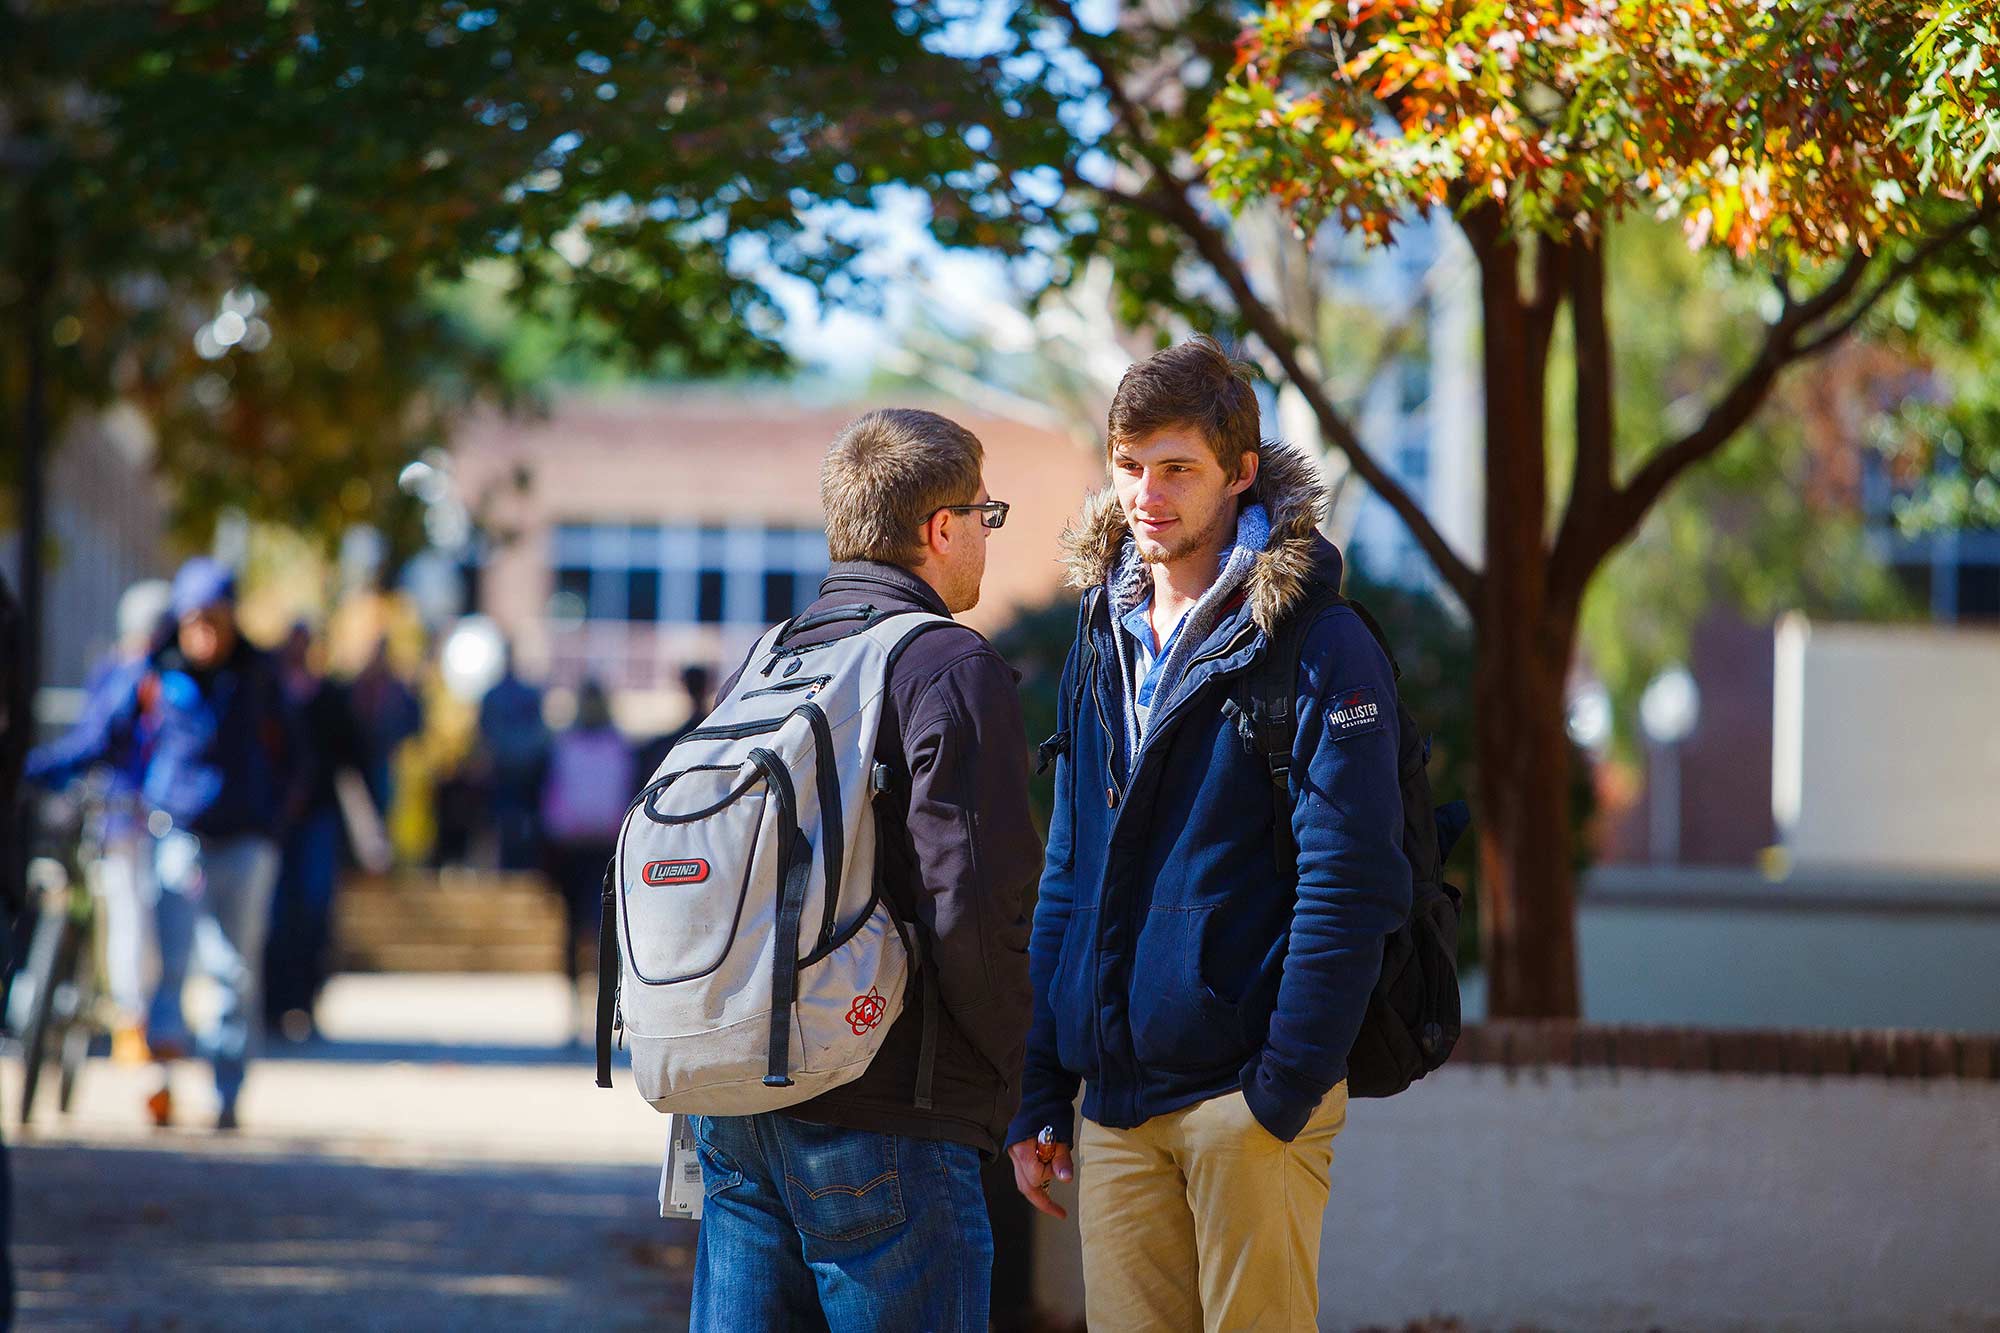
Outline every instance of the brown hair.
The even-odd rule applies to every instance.
[[[1108,413],[1107,456],[1118,447],[1130,445],[1164,428],[1191,427],[1203,437],[1227,476],[1233,480],[1239,475],[1242,454],[1258,452],[1260,441],[1260,412],[1253,388],[1253,369],[1246,363],[1233,360],[1218,343],[1205,336],[1197,336],[1132,364],[1121,378]]]
[[[977,437],[964,427],[936,413],[915,409],[885,409],[870,412],[845,426],[829,448],[822,465],[821,490],[830,558],[834,561],[868,560],[909,565],[922,557],[916,530],[938,507],[974,502],[982,481],[983,449]]]

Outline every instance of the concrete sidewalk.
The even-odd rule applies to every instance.
[[[666,1121],[639,1101],[621,1069],[612,1092],[595,1088],[589,1051],[566,1043],[570,1016],[560,979],[532,976],[343,976],[330,987],[323,1010],[325,1041],[275,1052],[253,1066],[241,1106],[243,1130],[228,1136],[209,1131],[215,1109],[204,1066],[190,1063],[176,1070],[177,1128],[155,1131],[142,1112],[150,1071],[91,1063],[69,1118],[44,1100],[31,1133],[7,1127],[15,1186],[15,1249],[22,1328],[684,1328],[694,1228],[658,1219],[655,1189]],[[0,1098],[11,1112],[20,1070],[0,1064]]]

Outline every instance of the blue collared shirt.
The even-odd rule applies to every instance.
[[[1187,618],[1185,610],[1156,651],[1149,615],[1153,598],[1150,594],[1120,619],[1120,626],[1132,644],[1131,660],[1134,677],[1128,694],[1140,734],[1145,731],[1155,692],[1159,668],[1171,651]]]

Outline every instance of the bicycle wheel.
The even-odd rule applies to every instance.
[[[36,924],[27,959],[17,986],[25,982],[32,987],[20,1033],[23,1067],[23,1083],[20,1104],[20,1122],[24,1127],[30,1123],[41,1071],[56,1019],[54,1004],[57,985],[66,973],[65,958],[71,951],[68,946],[74,927],[68,912],[45,912]]]

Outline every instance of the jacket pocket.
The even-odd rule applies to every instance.
[[[1203,977],[1200,960],[1204,935],[1215,908],[1212,904],[1194,908],[1153,910],[1140,932],[1131,979],[1131,1013],[1134,1051],[1141,1064],[1166,1069],[1209,1069],[1240,1063],[1245,1041],[1239,1008],[1216,993]]]
[[[1095,966],[1096,910],[1094,906],[1072,908],[1049,984],[1049,998],[1056,1033],[1058,1059],[1064,1068],[1086,1078],[1096,1078],[1098,1065],[1095,1036],[1096,1003],[1093,976]]]
[[[789,1211],[798,1230],[822,1240],[847,1241],[902,1225],[906,1220],[895,1138],[888,1134],[819,1125],[775,1115],[765,1122],[775,1129],[781,1155]]]

